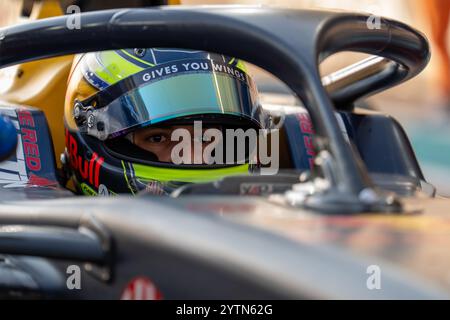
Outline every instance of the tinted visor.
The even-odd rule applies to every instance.
[[[243,71],[229,64],[206,59],[199,60],[184,60],[156,66],[142,71],[113,85],[93,96],[81,102],[83,112],[75,111],[82,120],[78,122],[80,130],[91,135],[103,140],[124,135],[138,128],[182,117],[200,115],[233,115],[251,120],[255,124],[260,125],[259,105],[255,87],[250,77]]]

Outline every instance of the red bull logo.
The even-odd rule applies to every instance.
[[[100,169],[104,161],[104,157],[99,157],[97,153],[94,152],[89,160],[85,159],[79,154],[79,150],[77,141],[66,129],[66,145],[69,153],[70,165],[74,170],[78,172],[85,181],[89,180],[89,183],[97,188],[99,187],[99,179]]]

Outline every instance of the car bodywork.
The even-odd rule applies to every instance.
[[[0,292],[3,297],[76,298],[122,298],[128,282],[138,277],[150,279],[165,299],[266,298],[448,298],[450,291],[448,276],[450,234],[447,229],[449,218],[446,209],[449,200],[436,198],[434,188],[426,183],[405,133],[399,124],[390,117],[354,108],[354,101],[411,79],[426,66],[429,58],[428,42],[420,33],[399,22],[382,19],[380,29],[367,29],[368,15],[336,12],[217,6],[205,7],[108,10],[81,14],[81,29],[66,29],[67,17],[53,18],[4,29],[0,47],[0,67],[64,54],[130,47],[183,47],[217,52],[238,57],[263,68],[281,79],[303,103],[298,112],[286,117],[284,140],[289,160],[288,171],[273,177],[229,178],[217,183],[186,186],[170,197],[159,197],[143,194],[136,197],[86,198],[75,197],[59,186],[53,151],[43,115],[39,110],[4,104],[0,110],[17,124],[20,145],[25,142],[22,128],[30,130],[29,116],[39,126],[38,139],[43,170],[31,176],[29,168],[25,170],[23,186],[3,185],[0,194]],[[328,56],[339,51],[359,51],[377,56],[321,80],[317,65]],[[305,138],[305,132],[298,131],[303,114],[309,115],[315,130],[316,167],[309,176],[300,174],[309,170],[310,160],[298,140]],[[67,268],[74,265],[82,266],[82,291],[67,288]],[[382,290],[371,289],[368,280],[373,266],[381,270]],[[15,162],[27,165],[26,157],[16,153]],[[319,181],[327,181],[327,188],[321,188]]]

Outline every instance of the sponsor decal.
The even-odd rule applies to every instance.
[[[17,144],[16,153],[6,160],[0,163],[0,184],[2,188],[16,188],[35,187],[58,188],[58,183],[55,174],[52,154],[47,154],[47,151],[52,147],[48,135],[45,119],[40,111],[32,110],[23,107],[3,108],[3,103],[0,107],[0,113],[10,119],[16,129],[17,135]]]
[[[197,59],[189,62],[176,62],[164,65],[157,66],[145,71],[140,74],[143,83],[156,80],[177,74],[182,73],[210,72],[226,74],[231,76],[241,81],[246,82],[247,79],[245,73],[231,65],[217,61],[214,61],[206,59]]]
[[[28,177],[24,152],[22,145],[22,141],[21,136],[19,123],[16,111],[7,109],[1,109],[2,114],[7,116],[10,118],[17,130],[18,136],[18,146],[17,144],[15,159],[13,157],[7,160],[0,163],[0,183],[3,188],[23,188],[27,186],[28,181]]]
[[[121,296],[120,300],[162,300],[163,298],[162,294],[150,279],[146,277],[140,276],[142,277],[137,277],[130,281],[127,285]]]
[[[79,153],[79,149],[77,141],[66,129],[66,144],[69,154],[69,159],[70,165],[74,170],[78,172],[85,181],[89,180],[89,183],[99,189],[99,179],[100,169],[104,161],[104,157],[99,157],[97,153],[93,152],[91,158],[88,160],[83,158]]]
[[[305,113],[300,113],[302,114],[297,114],[297,118],[299,122],[300,129],[303,135],[304,143],[304,145],[306,149],[306,153],[309,159],[309,164],[311,169],[313,168],[314,158],[316,154],[313,143],[313,136],[315,133],[309,115]]]
[[[20,129],[23,151],[24,153],[26,166],[29,171],[38,172],[42,169],[37,135],[36,131],[34,119],[30,111],[25,109],[21,109],[17,112],[18,120],[20,125]]]

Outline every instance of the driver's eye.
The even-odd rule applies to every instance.
[[[166,141],[168,139],[163,135],[159,134],[155,134],[146,138],[147,141],[151,143],[161,143]]]

